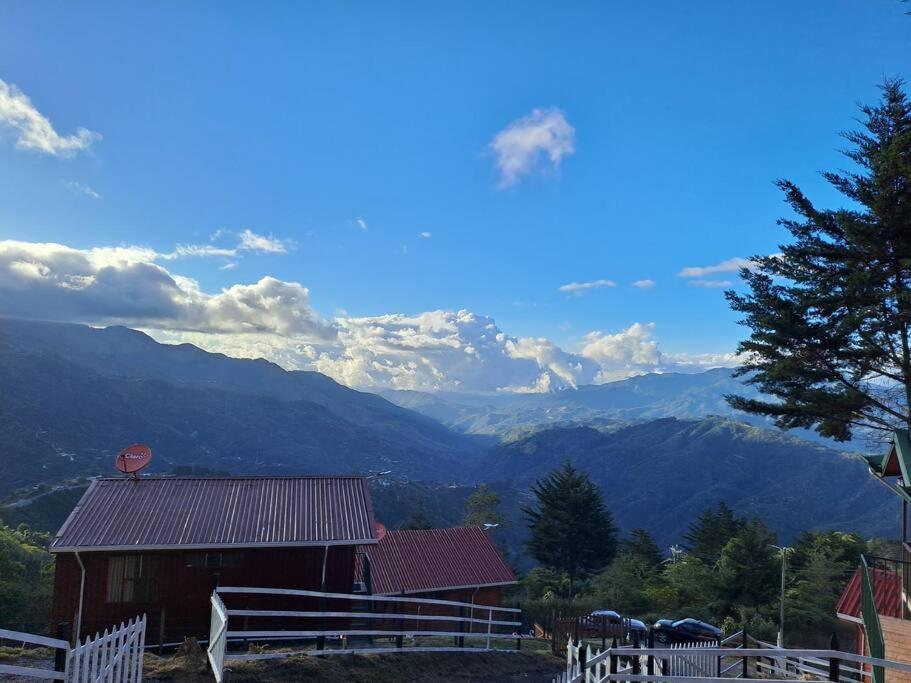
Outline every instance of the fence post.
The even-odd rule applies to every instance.
[[[839,681],[840,669],[840,659],[836,657],[829,657],[829,671],[828,680],[836,682]],[[830,640],[830,650],[836,651],[840,650],[837,635],[834,631]]]
[[[159,628],[159,639],[157,651],[158,656],[162,656],[163,651],[165,628],[166,610],[163,606],[160,613]]]
[[[721,670],[722,668],[722,659],[723,655],[719,654],[716,659],[716,677],[721,678],[722,676]],[[720,648],[722,647],[721,640],[720,638],[718,641],[716,641],[715,647]]]
[[[402,614],[399,625],[399,629],[400,633],[397,637],[396,640],[397,648],[402,649],[403,647],[403,635],[401,634],[404,630],[405,622],[404,615],[405,607],[405,603],[397,603],[397,611]],[[404,591],[400,594],[404,597]]]
[[[748,658],[745,656],[743,656],[742,661],[742,678],[749,678],[748,663]],[[747,630],[745,626],[742,632],[742,647],[745,649],[749,647],[748,637],[749,638]]]
[[[611,646],[610,663],[609,674],[616,674],[618,670],[618,657],[616,652],[618,645],[616,636],[614,636],[612,642]]]
[[[647,658],[647,675],[650,677],[654,676],[655,671],[654,662],[654,655],[650,652],[654,647],[655,640],[653,631],[649,629],[647,637],[647,647],[649,651]]]
[[[457,646],[460,648],[464,648],[465,644],[465,639],[464,635],[457,636]],[[459,607],[459,615],[463,620],[466,616],[466,607]],[[465,621],[460,621],[459,625],[459,629],[460,633],[464,633],[465,629]]]
[[[66,649],[57,648],[55,651],[55,671],[60,672],[64,672],[66,669],[66,663],[68,652]],[[57,632],[56,637],[60,640],[69,640],[65,637],[65,633],[67,625],[66,622],[61,622],[57,624]]]
[[[586,682],[590,680],[589,678],[587,665],[590,654],[590,646],[586,644],[583,648],[581,642],[579,655],[580,663],[580,673]]]
[[[639,653],[633,655],[632,660],[632,675],[638,675],[641,673],[641,663]],[[639,640],[640,636],[638,631],[633,631],[632,645],[636,653],[640,647],[640,642]]]

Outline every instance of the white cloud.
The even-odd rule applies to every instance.
[[[101,198],[100,194],[90,187],[89,186],[76,181],[70,181],[66,183],[67,188],[72,192],[76,194],[81,194],[87,196],[92,199],[97,200]]]
[[[235,257],[237,253],[237,248],[225,248],[212,245],[177,245],[172,253],[165,254],[161,254],[160,258],[167,260],[171,260],[186,257]]]
[[[420,237],[428,239],[432,237],[432,233],[429,231],[424,231],[419,233]]]
[[[695,287],[708,288],[720,288],[732,286],[733,282],[729,280],[720,280],[702,279],[698,278],[689,281],[688,284]]]
[[[219,267],[220,270],[231,270],[236,269],[238,265],[237,262],[228,262]]]
[[[701,277],[723,273],[738,272],[742,267],[751,268],[756,265],[752,260],[739,257],[735,257],[713,265],[693,267],[684,267],[677,275],[686,278]]]
[[[634,282],[633,286],[640,289],[650,289],[656,287],[656,282],[651,279],[642,279]]]
[[[572,155],[575,151],[574,144],[575,131],[562,112],[556,109],[535,109],[529,114],[512,122],[495,136],[489,145],[496,158],[496,165],[500,174],[500,187],[507,187],[518,183],[522,176],[528,175],[538,168],[558,168],[563,157]]]
[[[368,225],[366,221],[365,220],[361,218],[357,218],[356,221],[355,221],[360,228],[365,231],[368,229]]]
[[[171,273],[153,261],[160,255],[144,247],[122,247],[81,250],[58,244],[0,241],[0,315],[29,318],[39,314],[44,319],[79,321],[97,324],[121,323],[135,326],[214,333],[255,333],[326,341],[335,338],[335,327],[320,320],[309,304],[309,291],[300,284],[264,277],[255,283],[234,285],[214,294],[203,292],[195,280]]]
[[[291,245],[289,241],[275,238],[271,234],[267,236],[259,235],[246,228],[239,234],[240,242],[237,248],[242,251],[246,251],[260,253],[286,253]]]
[[[38,111],[29,98],[14,86],[0,79],[0,125],[12,130],[18,148],[61,157],[71,156],[77,152],[89,149],[94,142],[101,139],[101,134],[79,127],[73,135],[62,136],[57,133],[48,118]]]
[[[595,281],[583,282],[575,282],[563,285],[558,288],[558,291],[568,293],[581,294],[589,290],[606,287],[615,287],[617,283],[612,280],[604,279],[593,280]]]
[[[485,392],[532,392],[553,391],[650,372],[691,372],[738,363],[734,354],[661,354],[652,323],[635,323],[617,332],[590,332],[576,348],[563,348],[546,338],[513,336],[499,328],[494,319],[465,310],[352,317],[341,309],[332,323],[321,319],[310,303],[310,292],[304,285],[267,276],[253,283],[231,285],[217,292],[204,292],[196,281],[160,266],[162,255],[141,245],[78,249],[59,244],[0,241],[0,315],[95,324],[124,324],[142,329],[163,342],[190,342],[208,350],[240,357],[264,357],[290,369],[316,370],[354,387]]]

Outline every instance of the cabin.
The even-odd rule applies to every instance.
[[[95,479],[52,541],[49,549],[55,556],[53,625],[66,624],[73,636],[83,637],[145,612],[148,620],[146,643],[179,644],[185,636],[208,637],[211,616],[210,597],[215,586],[286,588],[351,593],[355,582],[356,550],[376,545],[376,528],[366,478],[353,476],[234,477],[211,478],[151,476]]]
[[[842,621],[852,625],[855,630],[855,650],[857,654],[911,662],[911,565],[911,537],[908,524],[908,508],[911,501],[911,438],[907,430],[896,430],[892,436],[891,444],[883,455],[866,456],[870,474],[890,490],[900,502],[900,540],[898,557],[888,558],[865,556],[846,585],[836,607],[836,616]],[[890,670],[886,676],[891,683],[911,683],[911,674]]]
[[[406,596],[454,601],[478,605],[501,606],[504,588],[517,583],[513,573],[486,532],[476,527],[388,531],[377,543],[363,546],[361,551],[365,560],[359,568],[359,577],[368,593],[375,595]]]

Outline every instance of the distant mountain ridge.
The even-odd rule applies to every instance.
[[[856,530],[868,536],[894,536],[899,524],[899,507],[895,498],[868,475],[866,463],[857,456],[816,445],[777,431],[754,427],[725,418],[711,417],[698,420],[663,418],[607,432],[584,426],[543,430],[496,448],[479,464],[475,475],[491,481],[505,481],[522,491],[566,461],[587,472],[601,486],[606,504],[623,530],[644,526],[664,545],[680,541],[688,525],[703,510],[725,500],[737,513],[761,518],[787,540],[803,529]]]
[[[773,427],[768,419],[735,411],[725,400],[725,395],[737,394],[753,398],[761,396],[756,389],[734,375],[735,369],[717,368],[698,373],[652,373],[598,385],[584,385],[577,388],[538,394],[468,394],[446,393],[431,394],[412,391],[381,391],[380,395],[397,404],[428,416],[454,429],[468,434],[493,435],[503,438],[517,438],[542,428],[577,426],[590,426],[609,430],[660,418],[699,419],[709,416],[730,417],[756,426]],[[794,430],[792,434],[839,450],[852,450],[852,444],[839,444],[808,430]]]
[[[454,479],[480,455],[483,443],[450,430],[431,419],[394,405],[378,396],[349,389],[318,373],[290,372],[264,360],[244,360],[208,353],[190,345],[161,345],[143,333],[119,327],[97,329],[79,325],[0,319],[0,461],[7,475],[0,481],[0,493],[43,481],[52,481],[76,474],[110,472],[116,451],[137,440],[150,443],[155,453],[154,468],[193,464],[239,472],[351,472],[377,468],[392,469],[399,478]]]

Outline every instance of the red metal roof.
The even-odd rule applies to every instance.
[[[344,476],[304,476],[300,477],[237,477],[203,478],[168,477],[102,478],[94,480],[51,543],[51,551],[77,550],[86,551],[115,549],[119,550],[356,544],[375,542],[373,511],[366,480],[362,477]]]
[[[901,575],[897,572],[876,568],[870,568],[869,572],[878,614],[882,616],[901,618]],[[836,615],[843,617],[860,618],[861,591],[861,571],[859,567],[846,585],[836,607]]]
[[[478,527],[441,529],[389,531],[379,543],[361,549],[370,559],[372,591],[377,595],[426,592],[454,588],[516,583],[515,577],[486,533]]]

